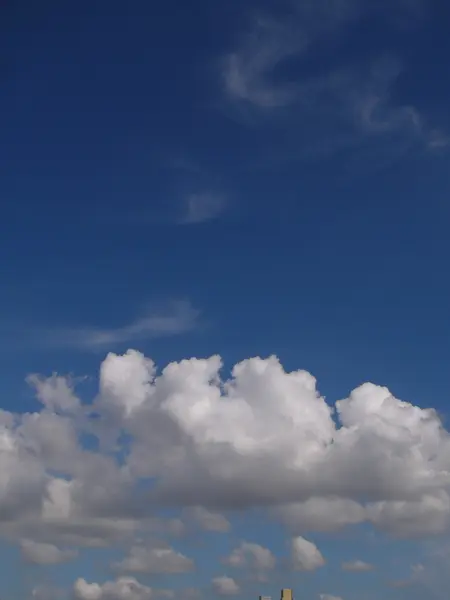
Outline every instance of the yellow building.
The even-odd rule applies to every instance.
[[[292,589],[282,589],[281,592],[281,600],[293,600],[293,598]]]

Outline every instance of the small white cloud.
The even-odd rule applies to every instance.
[[[296,97],[296,91],[286,86],[275,85],[270,83],[270,72],[282,61],[304,49],[306,42],[305,36],[298,30],[289,26],[288,22],[279,22],[273,19],[258,17],[254,22],[252,31],[237,50],[226,57],[224,61],[223,79],[226,91],[232,99],[247,102],[259,108],[268,109],[285,106],[294,101]]]
[[[325,565],[325,560],[321,553],[315,544],[298,535],[298,537],[291,539],[291,566],[294,571],[312,571]]]
[[[134,578],[123,577],[113,581],[108,581],[102,584],[94,583],[89,583],[81,578],[76,581],[73,588],[73,596],[75,600],[153,600],[154,594],[151,588],[141,584]]]
[[[167,574],[185,573],[193,570],[195,566],[194,561],[171,548],[158,547],[154,548],[148,548],[139,546],[135,546],[130,549],[129,555],[120,562],[115,565],[115,568],[121,571],[132,573]]]
[[[320,600],[344,600],[339,596],[337,596],[329,594],[319,594]]]
[[[212,580],[212,585],[214,590],[218,595],[227,596],[231,596],[239,594],[240,590],[239,586],[233,578],[224,575],[217,577]]]
[[[78,553],[76,550],[68,549],[61,549],[52,544],[44,543],[40,543],[30,540],[22,540],[21,545],[21,549],[22,557],[28,562],[44,566],[57,565],[72,560],[77,557]]]
[[[256,543],[242,542],[239,547],[235,548],[228,557],[224,558],[225,563],[232,567],[249,569],[262,576],[266,572],[271,570],[275,567],[276,559],[270,550]]]
[[[185,201],[184,211],[179,223],[184,225],[197,224],[213,220],[220,216],[226,208],[226,198],[222,195],[210,192],[204,192],[189,195]]]
[[[226,517],[220,513],[210,511],[202,506],[197,506],[186,509],[185,513],[188,519],[190,519],[203,530],[208,531],[221,533],[225,533],[229,531],[232,526]]]
[[[347,562],[343,562],[341,566],[343,570],[347,571],[362,572],[370,571],[374,569],[374,565],[365,562],[361,560],[354,560]]]

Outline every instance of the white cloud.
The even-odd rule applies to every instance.
[[[325,565],[325,560],[321,553],[315,544],[298,535],[298,537],[291,539],[291,565],[293,570],[298,571],[312,571]]]
[[[286,372],[276,358],[245,360],[235,366],[227,382],[220,379],[221,360],[217,356],[173,362],[159,372],[152,361],[134,350],[123,355],[109,354],[101,364],[99,390],[92,404],[77,402],[72,380],[38,377],[34,380],[43,405],[42,411],[20,415],[0,410],[0,535],[11,543],[25,541],[24,551],[31,555],[47,555],[46,561],[60,561],[60,548],[109,547],[132,548],[120,566],[133,572],[175,572],[190,568],[190,560],[168,546],[160,547],[153,542],[189,533],[190,523],[208,530],[225,531],[230,527],[220,510],[267,508],[266,516],[288,525],[293,536],[313,531],[331,531],[347,525],[365,522],[396,536],[424,536],[449,532],[450,436],[434,410],[417,407],[397,399],[385,388],[365,383],[332,407],[318,393],[315,379],[305,371]],[[318,550],[302,538],[295,538],[294,561],[295,568],[309,568],[323,560]],[[270,551],[247,543],[232,553],[232,563],[246,562],[254,571],[264,557],[271,561]],[[84,443],[85,435],[98,436],[98,446]],[[170,518],[159,515],[160,506],[174,511]]]
[[[27,440],[21,438],[17,430],[13,415],[1,410],[0,415],[0,514],[4,520],[14,520],[21,514],[37,509],[45,492],[46,482],[45,466],[34,453],[27,449]]]
[[[325,74],[285,78],[283,68],[314,56],[314,49],[333,40],[329,50],[335,58],[339,36],[360,20],[371,15],[383,16],[390,23],[394,13],[399,12],[416,18],[419,14],[406,2],[355,2],[351,0],[318,0],[314,2],[293,2],[291,13],[283,19],[268,15],[254,18],[246,35],[232,52],[223,60],[222,73],[226,95],[231,101],[243,103],[249,108],[264,112],[265,123],[269,114],[290,110],[291,119],[286,120],[289,131],[297,133],[296,155],[327,152],[346,147],[360,146],[370,138],[385,138],[398,154],[418,142],[431,149],[448,147],[449,138],[437,129],[429,126],[416,107],[408,103],[399,106],[392,99],[394,87],[401,70],[399,61],[395,58],[386,59],[385,55],[366,60],[360,68],[352,64],[334,64]],[[286,142],[286,134],[281,138]]]
[[[212,585],[214,590],[218,595],[227,596],[231,596],[239,594],[240,590],[239,586],[233,578],[224,575],[217,577],[212,580]]]
[[[351,560],[353,561],[343,562],[341,566],[343,570],[347,571],[362,572],[370,571],[374,569],[374,566],[361,560]]]
[[[337,596],[329,594],[320,594],[319,596],[321,600],[341,600],[343,599],[339,596]]]
[[[244,568],[254,575],[254,577],[260,581],[265,581],[267,577],[267,573],[275,568],[276,562],[276,558],[270,550],[256,543],[242,542],[239,546],[232,551],[229,556],[224,559],[224,563],[228,564],[230,567],[239,568]]]
[[[61,549],[52,544],[40,543],[29,540],[22,540],[21,545],[21,550],[23,558],[28,562],[46,566],[60,564],[74,559],[78,554],[76,550],[68,549]]]
[[[313,497],[304,502],[281,505],[272,510],[273,515],[287,526],[295,533],[311,531],[320,531],[327,532],[340,529],[345,526],[357,524],[366,521],[366,510],[361,504],[348,498],[332,497]]]
[[[53,412],[66,412],[73,413],[78,411],[80,407],[80,401],[74,392],[74,381],[67,377],[61,377],[54,374],[50,377],[46,378],[41,377],[35,374],[32,374],[27,377],[27,382],[36,392],[36,396],[41,403],[49,410]]]
[[[73,588],[73,595],[76,600],[149,600],[154,597],[152,589],[139,583],[135,578],[120,578],[115,581],[108,581],[102,584],[94,583],[89,583],[81,578],[76,581]]]
[[[268,75],[281,61],[304,50],[307,43],[306,36],[294,28],[287,22],[279,22],[273,19],[258,17],[255,22],[252,30],[239,49],[225,58],[223,75],[224,79],[225,89],[232,98],[246,101],[260,108],[273,108],[287,105],[294,101],[296,96],[296,91],[285,86],[277,86],[270,83]]]
[[[403,537],[422,536],[429,534],[437,534],[448,529],[450,522],[450,498],[446,490],[437,490],[432,493],[422,495],[418,500],[383,501],[372,503],[367,508],[368,520],[379,528]]]
[[[203,192],[189,195],[186,199],[185,203],[184,212],[180,220],[180,224],[188,225],[191,224],[197,224],[216,219],[225,210],[227,202],[224,196],[213,192]]]
[[[185,510],[185,515],[202,529],[206,531],[225,533],[229,531],[232,526],[226,517],[220,513],[211,511],[201,506],[194,506],[196,507],[191,507]]]
[[[38,344],[53,347],[68,347],[82,350],[103,351],[112,347],[131,343],[141,340],[171,336],[188,332],[196,327],[200,313],[188,301],[175,301],[168,304],[166,308],[160,311],[156,310],[150,310],[143,316],[126,325],[108,329],[91,326],[79,326],[75,328],[56,328],[31,331],[32,337]]]
[[[114,566],[119,570],[131,573],[166,574],[186,573],[193,570],[195,566],[193,561],[182,554],[169,547],[153,547],[149,548],[140,546],[135,546],[130,549],[129,555]]]

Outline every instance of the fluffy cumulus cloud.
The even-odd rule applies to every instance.
[[[221,360],[216,356],[203,360],[192,359],[170,364],[157,376],[152,362],[134,351],[123,356],[109,355],[102,365],[98,408],[103,410],[108,435],[125,425],[133,441],[127,451],[128,472],[133,478],[152,477],[158,482],[150,493],[154,503],[206,505],[208,509],[249,507],[255,505],[269,505],[294,528],[331,529],[368,520],[383,528],[406,534],[422,528],[441,529],[446,527],[449,513],[447,487],[450,482],[450,454],[449,437],[434,410],[419,408],[398,400],[385,388],[368,383],[353,391],[349,397],[336,403],[337,426],[330,407],[317,391],[315,379],[305,371],[286,373],[276,358],[247,360],[235,366],[230,380],[221,383],[219,375]]]
[[[291,539],[291,564],[294,571],[313,571],[325,565],[325,560],[321,553],[315,544],[300,536]]]
[[[172,548],[160,547],[148,548],[140,546],[135,546],[130,549],[129,555],[116,565],[117,569],[132,573],[165,574],[185,573],[194,570],[194,562],[182,554],[176,551]]]
[[[229,556],[224,559],[224,563],[235,568],[243,568],[252,573],[258,580],[263,581],[267,578],[267,573],[275,568],[276,564],[276,558],[270,550],[258,544],[249,542],[242,542],[239,546],[232,551]]]
[[[178,538],[194,528],[218,533],[229,531],[232,511],[257,508],[289,529],[292,536],[292,567],[306,571],[324,564],[321,553],[308,539],[311,531],[329,531],[366,522],[388,533],[406,537],[445,533],[449,528],[450,436],[434,409],[424,409],[396,398],[388,389],[368,382],[331,406],[320,394],[313,376],[305,371],[286,372],[276,357],[248,359],[234,366],[228,379],[221,376],[222,361],[218,356],[174,362],[159,371],[151,359],[132,349],[123,355],[109,354],[100,366],[99,391],[92,402],[78,397],[75,380],[57,375],[29,377],[42,408],[34,413],[20,414],[0,411],[0,535],[11,543],[20,544],[24,559],[44,566],[72,559],[81,548],[110,547],[124,549],[124,559],[114,566],[125,574],[186,572],[194,568],[191,559],[177,550]],[[245,564],[256,572],[269,572],[274,560],[270,550],[246,541],[229,555],[229,569]],[[84,582],[77,593],[118,594],[115,587],[93,588]],[[129,579],[118,579],[122,590],[129,584],[137,594]]]
[[[239,594],[240,590],[239,586],[233,578],[224,575],[214,578],[212,581],[212,585],[213,589],[218,595],[225,596],[233,596]]]
[[[155,596],[151,588],[141,584],[135,578],[121,578],[115,581],[108,581],[102,584],[94,583],[89,583],[80,578],[74,583],[73,594],[75,600],[149,600]]]
[[[77,551],[70,549],[61,549],[52,544],[40,543],[29,540],[22,540],[21,545],[21,550],[23,558],[28,562],[41,565],[54,565],[69,561],[73,559],[77,556]]]

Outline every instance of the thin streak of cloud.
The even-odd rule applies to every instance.
[[[345,571],[358,572],[365,572],[374,570],[374,565],[365,562],[361,560],[354,560],[352,561],[345,562],[341,564],[341,569]]]
[[[359,3],[352,0],[334,0],[325,3],[321,0],[314,3],[295,3],[290,17],[278,18],[268,16],[255,18],[240,44],[223,59],[221,73],[225,96],[234,106],[245,107],[266,119],[272,116],[281,128],[284,121],[279,118],[282,111],[291,117],[285,124],[289,137],[294,135],[297,140],[296,145],[304,149],[331,146],[337,150],[357,146],[370,140],[384,140],[405,151],[417,143],[428,150],[440,150],[449,146],[449,138],[437,128],[431,127],[416,107],[410,104],[398,105],[392,100],[393,89],[402,70],[400,62],[396,57],[371,57],[358,67],[353,64],[331,66],[324,75],[293,77],[288,81],[279,78],[280,71],[292,60],[303,60],[308,58],[315,44],[326,39],[336,39],[336,35],[365,15],[380,14],[388,19],[397,12],[419,19],[416,2],[393,2],[389,6],[385,3]]]
[[[36,330],[34,336],[35,340],[39,340],[43,346],[55,348],[71,348],[81,350],[99,351],[119,345],[149,339],[172,336],[186,333],[195,329],[198,324],[200,313],[188,301],[177,301],[172,303],[163,311],[152,311],[128,324],[114,328],[104,328],[89,326],[53,329],[51,328]]]

